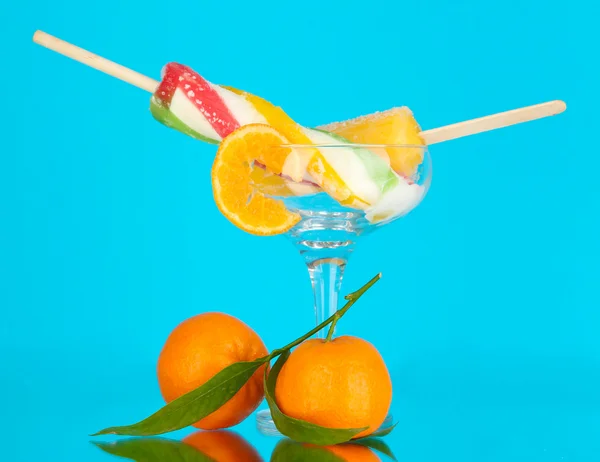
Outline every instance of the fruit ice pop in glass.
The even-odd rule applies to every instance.
[[[285,234],[301,253],[307,265],[315,296],[315,311],[318,322],[338,308],[338,296],[345,266],[358,238],[407,214],[424,198],[431,180],[431,164],[426,145],[449,140],[561,113],[567,106],[561,101],[554,101],[458,123],[422,132],[408,108],[398,108],[343,122],[329,124],[315,129],[300,126],[281,109],[252,94],[211,83],[188,67],[174,63],[165,66],[161,83],[38,30],[33,38],[35,42],[152,93],[151,111],[155,118],[164,124],[201,141],[220,144],[213,168],[213,193],[218,207],[232,222],[245,231],[264,235]],[[274,429],[266,414],[260,414],[260,426],[266,431]]]
[[[261,235],[285,233],[300,253],[307,266],[314,295],[315,323],[321,323],[339,307],[339,296],[344,270],[359,237],[409,212],[423,199],[429,185],[431,169],[426,147],[419,135],[420,128],[407,108],[399,108],[370,116],[313,129],[300,126],[281,109],[254,95],[234,89],[214,85],[188,67],[170,63],[164,68],[162,81],[151,100],[152,113],[161,123],[202,141],[221,143],[213,167],[213,190],[217,206],[231,222],[248,232]],[[276,431],[267,410],[258,415],[259,428],[268,433]],[[262,147],[281,145],[283,149],[271,150]],[[270,210],[267,218],[259,212],[265,210]],[[411,144],[397,143],[406,140]]]

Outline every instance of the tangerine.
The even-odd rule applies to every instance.
[[[159,386],[164,399],[168,403],[199,387],[227,366],[240,361],[251,361],[267,355],[268,351],[259,336],[247,325],[235,317],[222,313],[205,313],[193,317],[179,324],[169,336],[160,354],[157,369]],[[193,425],[199,428],[209,430],[231,427],[241,422],[256,409],[264,397],[263,377],[264,366],[258,369],[244,386],[227,402],[223,406]]]
[[[281,411],[286,415],[328,428],[368,428],[354,437],[358,438],[371,434],[381,426],[388,412],[392,398],[392,385],[390,375],[383,359],[375,347],[365,340],[351,336],[341,336],[330,341],[319,339],[307,340],[293,351],[279,373],[275,389],[275,399]]]

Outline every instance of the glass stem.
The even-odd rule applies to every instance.
[[[334,258],[319,258],[311,260],[307,260],[307,265],[313,290],[316,321],[316,326],[328,318],[338,309],[338,301],[344,270],[348,259],[336,257]],[[317,338],[325,338],[328,332],[324,329],[317,333]]]

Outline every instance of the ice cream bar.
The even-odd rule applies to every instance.
[[[326,131],[302,127],[287,115],[282,109],[255,95],[231,88],[212,84],[190,68],[177,63],[169,63],[163,70],[163,79],[152,97],[151,108],[153,116],[161,123],[202,141],[217,143],[241,126],[252,123],[268,124],[279,130],[291,143],[304,145],[319,144],[349,145],[347,149],[301,149],[294,158],[294,164],[286,165],[283,173],[296,181],[307,180],[315,183],[343,205],[369,211],[375,207],[384,196],[389,197],[390,192],[402,186],[414,187],[410,182],[396,173],[385,160],[367,149],[354,147],[345,138]],[[375,215],[378,220],[383,219],[387,213]]]

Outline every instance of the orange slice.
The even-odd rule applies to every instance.
[[[290,143],[279,131],[267,125],[259,124],[250,124],[242,127],[232,133],[222,141],[216,155],[212,170],[212,183],[214,199],[220,211],[236,226],[252,234],[264,236],[280,234],[286,232],[300,221],[300,215],[287,210],[283,202],[266,196],[252,186],[253,162],[258,161],[274,174],[280,174],[286,159],[291,153],[293,149],[280,146]]]
[[[385,111],[359,117],[342,122],[338,122],[325,125],[318,128],[340,135],[353,143],[372,144],[385,144],[426,145],[420,135],[421,130],[411,111],[406,107],[399,107]],[[423,160],[423,148],[399,148],[389,147],[386,151],[389,163],[396,172],[409,177],[413,175]]]

